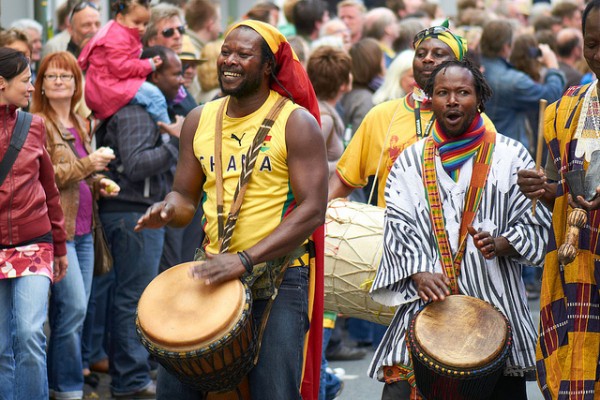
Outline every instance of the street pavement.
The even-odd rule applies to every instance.
[[[383,386],[381,382],[371,379],[367,376],[366,372],[373,355],[373,349],[368,349],[367,355],[364,359],[355,361],[332,361],[329,363],[331,368],[342,368],[345,370],[344,383],[344,388],[337,400],[375,400],[380,399]],[[86,394],[85,399],[101,399],[106,400],[111,399],[109,388],[109,384],[110,378],[104,374],[100,374],[100,385],[98,390],[92,392],[90,387],[86,386],[85,391]],[[529,400],[544,400],[540,392],[536,382],[528,382],[527,387]],[[536,326],[539,320],[539,300],[529,301],[529,303]]]

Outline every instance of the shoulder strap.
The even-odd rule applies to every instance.
[[[12,167],[19,153],[23,146],[28,134],[32,119],[32,114],[21,111],[17,115],[17,119],[12,134],[9,146],[0,164],[0,184],[1,186]]]

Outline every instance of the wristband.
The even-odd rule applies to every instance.
[[[242,263],[248,274],[252,274],[254,265],[250,257],[245,251],[242,251],[237,253]]]

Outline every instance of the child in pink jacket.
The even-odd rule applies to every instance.
[[[156,86],[146,81],[147,76],[158,68],[163,62],[159,56],[149,59],[139,59],[142,49],[141,38],[145,32],[150,16],[150,0],[117,0],[111,6],[116,15],[114,20],[109,21],[88,43],[83,49],[78,60],[80,67],[86,72],[85,99],[87,105],[99,119],[106,119],[128,104],[137,104],[143,106],[156,122],[170,124],[165,97]]]

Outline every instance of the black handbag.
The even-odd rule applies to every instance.
[[[32,114],[21,111],[20,110],[18,113],[16,122],[12,134],[9,146],[0,164],[0,184],[1,186],[12,167],[20,151],[21,150],[28,135],[32,119]]]
[[[99,216],[97,204],[95,200],[92,201],[93,211],[93,229],[92,229],[94,244],[94,276],[102,275],[110,272],[113,266],[113,259],[103,227]]]

